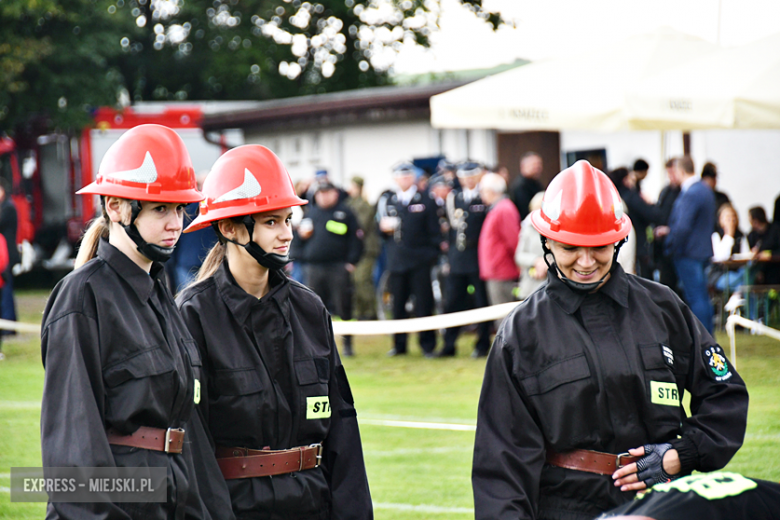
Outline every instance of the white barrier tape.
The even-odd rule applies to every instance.
[[[431,330],[435,330],[501,319],[510,313],[520,302],[511,302],[472,310],[426,317],[397,320],[375,321],[333,321],[334,335],[383,335],[399,333],[410,333]],[[23,323],[0,319],[0,329],[11,330],[16,330],[20,332],[31,332],[40,334],[40,325]]]
[[[334,335],[383,335],[401,333],[410,333],[431,330],[435,330],[501,319],[508,315],[521,302],[517,301],[471,310],[426,317],[396,320],[374,321],[333,321]]]
[[[0,319],[0,330],[15,330],[19,332],[30,332],[40,334],[40,325],[24,323],[8,320]]]
[[[734,367],[737,368],[736,355],[736,332],[735,327],[738,325],[764,335],[771,337],[780,341],[780,331],[766,326],[758,322],[750,320],[738,315],[730,315],[727,320],[725,327],[730,340],[731,352],[731,360]]]

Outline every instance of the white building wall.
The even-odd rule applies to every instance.
[[[749,231],[748,208],[758,205],[763,206],[770,221],[773,217],[774,201],[780,194],[780,130],[709,130],[691,132],[691,154],[698,172],[706,161],[714,162],[718,168],[718,190],[726,193],[739,213],[741,230],[745,232]]]
[[[295,181],[311,177],[318,168],[327,169],[333,181],[343,186],[354,175],[364,176],[366,196],[373,202],[383,190],[393,186],[390,170],[399,161],[444,154],[451,162],[469,158],[491,165],[496,163],[497,145],[495,132],[490,130],[434,129],[426,120],[382,123],[361,123],[314,131],[303,130],[268,133],[246,133],[246,142],[262,144],[275,151],[286,165]],[[716,163],[719,170],[719,189],[729,195],[738,211],[743,232],[750,230],[746,210],[755,205],[762,205],[771,219],[775,199],[780,193],[780,130],[711,130],[691,132],[691,153],[698,173],[706,160]],[[637,158],[644,158],[650,165],[650,170],[642,191],[653,201],[668,181],[663,166],[667,158],[682,155],[682,132],[646,131],[603,133],[564,130],[561,134],[561,153],[605,147],[609,167],[631,166]]]
[[[394,187],[391,175],[392,168],[399,162],[438,155],[438,147],[429,123],[422,121],[365,125],[359,125],[345,130],[344,168],[340,173],[341,177],[334,177],[343,183],[356,174],[365,178],[364,192],[371,202],[375,201],[383,190]]]
[[[353,125],[345,125],[317,131],[300,130],[279,132],[246,132],[245,139],[247,143],[261,144],[274,151],[286,166],[294,181],[312,177],[318,168],[328,169],[330,179],[343,187],[352,176],[359,175],[365,179],[364,191],[370,201],[375,201],[383,190],[394,187],[390,171],[398,162],[444,154],[454,162],[468,157],[491,164],[496,160],[496,144],[494,132],[482,130],[439,130],[432,128],[428,121],[414,121],[378,123],[361,123]]]

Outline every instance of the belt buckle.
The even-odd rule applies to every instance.
[[[616,457],[615,465],[616,469],[619,469],[623,467],[622,460],[623,457],[629,457],[632,455],[631,454],[627,452],[622,452],[624,453],[617,454]]]
[[[315,443],[308,446],[312,448],[317,448],[316,456],[315,457],[316,459],[315,468],[319,467],[322,457],[322,452],[323,448],[321,443]]]
[[[168,428],[166,431],[165,438],[164,453],[170,453],[171,442],[172,442],[171,436],[171,432],[184,432],[184,429],[180,428]]]

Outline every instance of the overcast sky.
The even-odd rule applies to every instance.
[[[468,12],[455,0],[440,0],[442,8],[440,22],[441,30],[432,36],[431,50],[403,49],[396,62],[395,71],[399,73],[416,73],[489,67],[523,58],[535,60],[589,50],[664,26],[694,35],[726,47],[743,44],[780,31],[780,1],[770,0],[485,0],[485,4],[500,6],[502,13],[515,21],[516,28],[504,27],[495,32]]]

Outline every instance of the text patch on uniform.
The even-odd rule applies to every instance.
[[[665,360],[667,364],[668,365],[672,367],[674,366],[674,357],[672,349],[668,346],[664,345],[660,345],[662,346],[662,352]]]
[[[651,391],[651,402],[655,404],[680,407],[679,393],[676,383],[651,381],[650,383]]]
[[[313,419],[323,419],[331,417],[331,409],[328,396],[318,396],[314,397],[307,397],[307,407],[306,418],[310,420]]]

